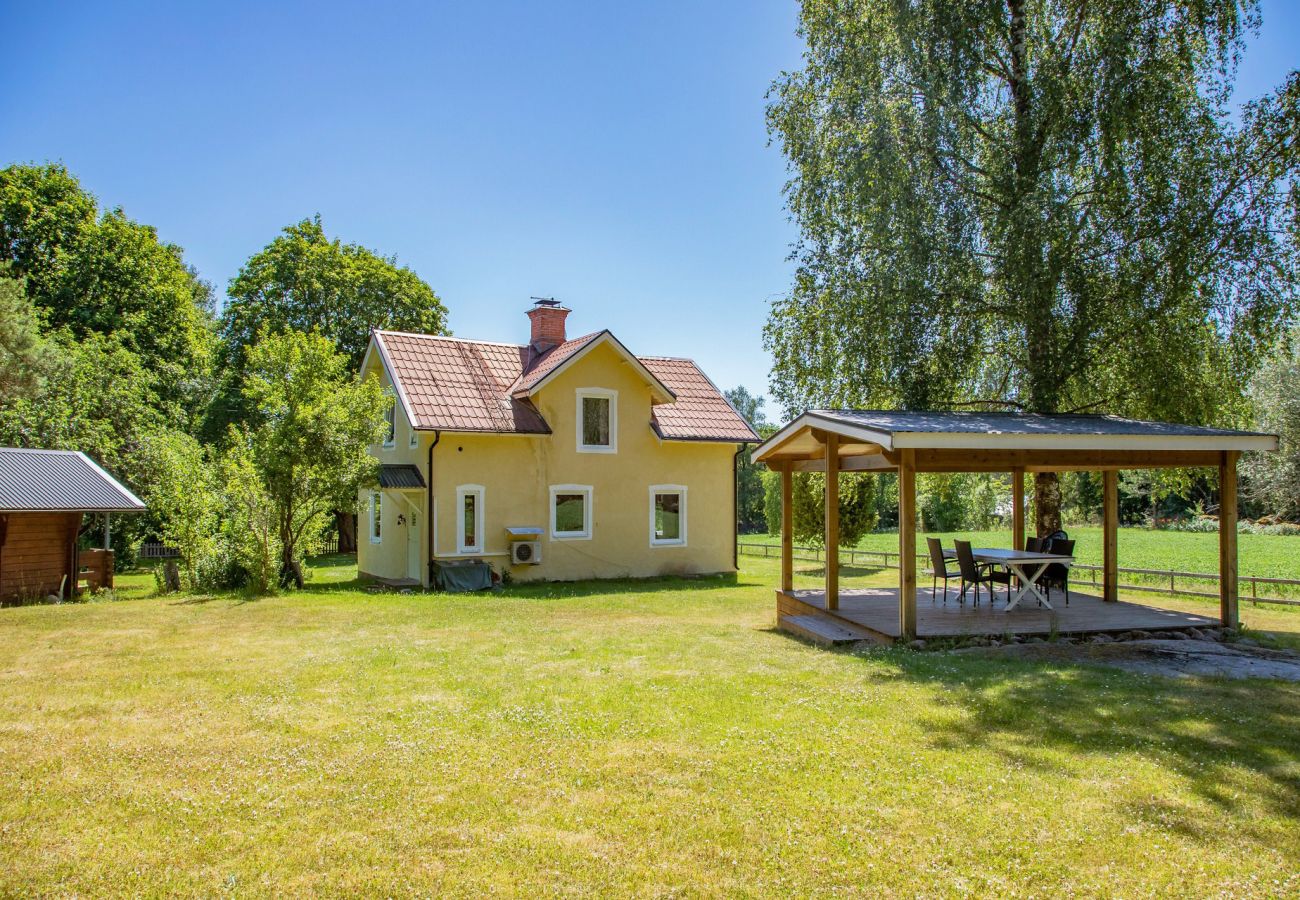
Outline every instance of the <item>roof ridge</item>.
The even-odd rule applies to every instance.
[[[529,345],[505,342],[481,340],[448,335],[437,335],[381,329],[376,329],[376,334],[385,335],[391,335],[467,344],[474,344],[505,347],[513,349],[524,349]]]
[[[0,452],[11,452],[41,454],[53,454],[82,455],[82,451],[52,448],[31,448],[9,447],[0,447]]]

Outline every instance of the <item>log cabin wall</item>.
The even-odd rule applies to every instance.
[[[82,513],[50,512],[12,512],[0,515],[0,603],[8,604],[58,594],[62,584],[65,598],[70,597],[76,586],[77,576],[76,541],[82,518]]]

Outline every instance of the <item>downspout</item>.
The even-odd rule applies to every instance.
[[[440,430],[434,430],[435,436],[429,447],[428,453],[426,525],[428,536],[428,576],[430,587],[434,585],[434,552],[436,543],[434,507],[433,452],[440,440]]]
[[[745,452],[748,445],[743,442],[733,457],[733,568],[739,571],[739,550],[738,546],[739,532],[739,509],[738,504],[739,484],[738,479],[739,461],[741,454]]]

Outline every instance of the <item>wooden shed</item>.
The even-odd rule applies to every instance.
[[[72,451],[0,448],[0,605],[55,596],[61,599],[75,596],[83,569],[89,569],[94,583],[111,585],[112,553],[107,548],[109,515],[143,511],[145,504],[82,452]],[[78,537],[85,514],[104,515],[106,549],[97,551],[78,551]]]

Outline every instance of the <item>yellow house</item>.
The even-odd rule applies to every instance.
[[[376,330],[360,369],[363,377],[374,373],[395,397],[386,441],[371,450],[381,462],[380,484],[361,493],[357,543],[360,572],[391,583],[430,585],[434,563],[481,560],[517,580],[552,580],[729,572],[735,569],[734,469],[738,453],[758,437],[692,360],[635,356],[607,330],[568,340],[565,331],[569,309],[547,300],[529,310],[530,343],[517,345]]]

